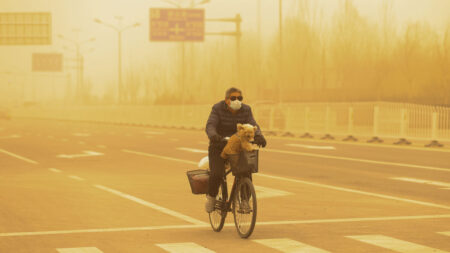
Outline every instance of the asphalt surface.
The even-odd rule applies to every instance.
[[[450,252],[450,150],[400,147],[385,145],[348,144],[287,138],[268,137],[268,146],[260,152],[260,172],[252,178],[257,189],[258,209],[257,223],[253,235],[247,239],[241,239],[235,230],[232,214],[228,215],[225,228],[219,233],[213,232],[204,208],[205,196],[191,194],[185,171],[197,168],[198,161],[207,154],[207,137],[202,131],[169,129],[37,120],[14,119],[0,122],[0,253],[41,252],[83,253],[144,252]]]

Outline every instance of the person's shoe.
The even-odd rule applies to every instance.
[[[216,201],[215,197],[213,197],[208,194],[206,194],[207,202],[205,204],[205,208],[206,212],[211,213],[213,210],[214,212],[215,206],[215,201]]]
[[[249,205],[248,200],[242,200],[240,203],[240,208],[239,208],[242,213],[250,213],[251,211],[251,209]]]

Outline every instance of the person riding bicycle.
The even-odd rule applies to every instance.
[[[242,103],[243,98],[241,90],[233,87],[226,90],[225,99],[217,103],[213,106],[206,125],[206,133],[210,141],[208,149],[209,167],[211,172],[209,180],[208,193],[206,194],[207,200],[205,207],[206,212],[210,213],[214,210],[215,204],[215,199],[218,193],[218,189],[220,185],[220,181],[225,172],[225,161],[220,155],[226,144],[223,140],[224,137],[229,137],[237,132],[237,123],[246,124],[250,124],[258,127],[255,132],[254,143],[260,146],[265,147],[267,143],[260,129],[253,116],[250,106]]]

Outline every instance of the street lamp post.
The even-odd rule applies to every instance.
[[[80,47],[84,44],[95,41],[95,37],[88,40],[82,41],[75,40],[69,39],[64,36],[60,34],[59,33],[58,37],[63,40],[67,41],[75,45],[76,50],[77,68],[76,66],[77,72],[77,89],[76,96],[78,100],[82,100],[82,93],[84,86],[83,80],[83,76],[82,59],[80,51]]]
[[[103,21],[97,18],[93,20],[95,21],[93,22],[104,25],[116,31],[118,35],[118,103],[124,102],[123,101],[123,94],[122,73],[122,32],[130,28],[136,27],[140,26],[140,23],[135,23],[131,25],[123,27],[119,26],[115,26],[111,24],[103,22]],[[121,16],[117,18],[121,19]]]

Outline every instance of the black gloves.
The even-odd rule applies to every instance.
[[[210,140],[212,141],[210,142],[220,142],[222,140],[222,136],[221,136],[217,134],[212,136],[211,136]]]
[[[263,135],[256,135],[254,138],[254,143],[258,145],[258,146],[262,146],[264,148],[267,144],[267,143]]]

